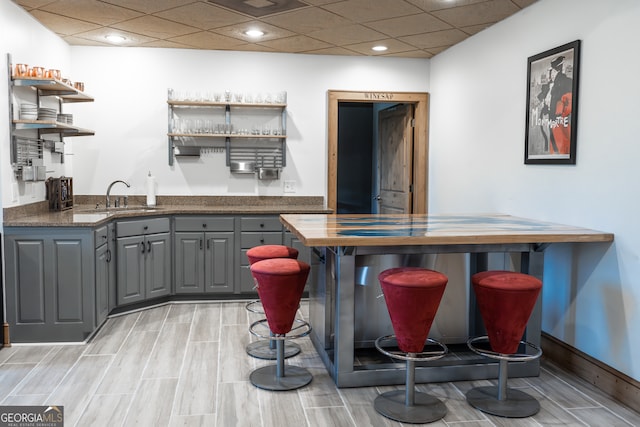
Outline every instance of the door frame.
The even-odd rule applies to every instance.
[[[428,93],[412,92],[362,92],[335,90],[328,90],[328,183],[327,207],[337,213],[337,184],[338,156],[338,108],[340,102],[387,103],[405,103],[414,105],[414,143],[413,170],[413,193],[412,197],[413,213],[427,213],[428,163]]]

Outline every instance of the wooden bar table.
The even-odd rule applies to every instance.
[[[418,364],[416,368],[416,382],[439,382],[496,378],[498,371],[497,363],[468,351],[465,341],[470,337],[486,334],[469,285],[471,274],[488,268],[488,254],[507,254],[518,266],[513,269],[542,278],[543,250],[553,243],[613,242],[613,234],[594,230],[498,214],[467,214],[445,215],[411,214],[392,215],[382,214],[282,214],[279,219],[304,245],[312,248],[312,271],[309,284],[309,320],[313,329],[310,336],[327,369],[338,387],[351,387],[404,384],[404,365],[383,359],[373,344],[377,336],[393,334],[377,279],[379,272],[387,268],[410,265],[433,268],[426,257],[443,256],[440,254],[468,254],[464,280],[460,287],[466,287],[467,296],[459,302],[461,309],[440,308],[437,318],[442,317],[441,324],[457,321],[464,315],[465,333],[437,337],[446,342],[451,351],[449,355],[437,361]],[[535,345],[540,345],[541,327],[541,304],[539,300],[529,321],[524,339]],[[535,376],[539,374],[539,360],[510,366],[509,377]],[[450,281],[448,287],[457,286]]]

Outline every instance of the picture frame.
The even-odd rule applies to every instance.
[[[580,39],[532,56],[528,58],[527,73],[526,120],[524,164],[576,164],[576,145],[578,110],[579,67],[580,63]]]

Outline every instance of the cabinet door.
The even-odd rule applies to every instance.
[[[234,232],[207,232],[205,235],[206,242],[205,253],[205,292],[210,293],[229,293],[233,292],[234,286]]]
[[[117,304],[121,305],[141,301],[145,298],[145,274],[144,263],[146,248],[143,236],[135,236],[131,237],[117,238]]]
[[[110,276],[109,249],[109,245],[105,243],[97,249],[95,253],[96,267],[96,325],[100,325],[107,317],[109,310],[109,280]]]
[[[169,295],[171,291],[171,245],[170,247],[171,238],[170,233],[160,233],[146,236],[145,243],[145,259],[146,269],[145,273],[146,279],[146,299]]]
[[[204,241],[205,235],[201,232],[175,232],[175,288],[176,293],[204,293],[204,278]]]
[[[44,232],[40,229],[32,230],[9,231],[5,230],[6,303],[7,312],[6,316],[11,329],[10,339],[14,342],[74,342],[84,340],[95,329],[95,287],[94,254],[92,231],[63,229],[52,232]]]

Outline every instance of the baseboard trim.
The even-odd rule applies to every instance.
[[[550,335],[542,333],[541,346],[545,356],[564,369],[575,374],[580,378],[590,383],[612,398],[622,403],[635,411],[640,413],[640,382],[633,379],[590,356]]]

